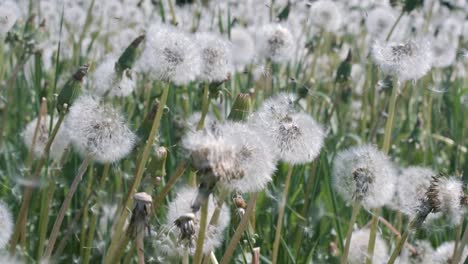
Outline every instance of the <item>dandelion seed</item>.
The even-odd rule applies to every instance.
[[[232,50],[232,55],[233,63],[238,70],[242,70],[247,64],[251,63],[254,57],[255,53],[255,44],[253,39],[249,32],[245,29],[239,27],[231,28],[230,38],[231,36]]]
[[[403,169],[401,173],[397,178],[397,185],[395,195],[395,207],[402,212],[412,218],[416,217],[417,209],[421,199],[424,199],[426,192],[430,185],[432,177],[437,174],[434,171],[428,168],[414,166]]]
[[[453,176],[451,177],[434,177],[428,190],[426,194],[429,203],[434,213],[442,212],[450,221],[454,225],[459,224],[462,219],[464,213],[462,201],[464,197],[463,184],[461,180]]]
[[[186,252],[193,256],[195,249],[196,237],[199,231],[199,227],[200,212],[194,214],[191,207],[193,201],[197,195],[197,189],[187,187],[177,191],[177,197],[169,205],[166,226],[171,227],[169,234],[162,239],[161,243],[166,246],[162,248],[168,256],[184,256]],[[217,224],[213,225],[208,225],[204,241],[203,249],[203,253],[208,253],[214,250],[221,245],[223,238],[223,234],[230,221],[230,214],[227,207],[223,204]],[[215,202],[213,197],[210,197],[208,205],[208,219],[212,218],[215,208]]]
[[[131,94],[135,90],[136,86],[136,74],[130,69],[125,69],[122,74],[123,75],[118,77],[115,69],[115,65],[117,58],[113,56],[108,56],[96,69],[93,75],[93,84],[92,86],[96,95],[102,96],[107,95],[112,96],[125,97]]]
[[[334,187],[344,200],[351,204],[356,199],[361,202],[366,209],[371,209],[380,207],[390,202],[394,194],[395,189],[396,175],[395,169],[387,156],[369,144],[357,147],[353,147],[338,153],[335,158],[332,171]]]
[[[116,162],[128,154],[132,150],[136,140],[134,133],[129,129],[120,113],[111,107],[106,105],[102,105],[96,100],[90,96],[85,95],[76,100],[65,120],[65,124],[68,130],[72,142],[77,151],[84,156],[88,155],[92,155],[94,159],[99,162],[106,163]]]
[[[324,30],[328,32],[336,32],[340,29],[342,22],[342,16],[341,11],[336,3],[332,1],[326,0],[320,0],[312,3],[310,8],[311,16],[312,23]]]
[[[0,249],[3,249],[8,243],[13,232],[13,228],[14,228],[12,216],[11,212],[7,205],[4,202],[0,201],[0,223],[1,221],[0,230]],[[1,263],[8,263],[6,262],[0,262]]]
[[[37,131],[36,140],[34,144],[33,154],[37,157],[43,157],[45,148],[49,140],[49,128],[51,119],[49,115],[45,115],[47,116],[42,117]],[[69,146],[70,142],[69,136],[66,127],[60,127],[55,137],[50,149],[50,157],[54,160],[60,160],[66,148]],[[34,134],[36,129],[38,118],[36,118],[28,123],[22,133],[22,137],[25,144],[30,150],[33,144]],[[52,124],[52,128],[57,124],[58,118],[54,116]]]
[[[294,41],[293,37],[291,33],[288,29],[283,26],[279,24],[269,24],[265,25],[258,30],[256,38],[257,51],[259,52],[260,57],[264,58],[269,59],[276,63],[281,63],[289,61],[292,57],[292,52],[294,49]]]
[[[177,85],[184,85],[194,80],[199,75],[201,67],[201,57],[199,48],[192,38],[174,28],[162,25],[153,25],[148,31],[144,50],[136,64],[136,69],[149,74],[153,78],[160,80],[173,82]]]
[[[452,263],[451,259],[453,255],[455,243],[454,241],[449,241],[451,242],[446,242],[440,245],[435,251],[432,256],[432,263],[437,264],[443,264]],[[468,247],[466,246],[465,246],[461,259],[462,261],[466,259],[468,256]],[[459,264],[463,263],[459,262]]]
[[[21,12],[19,7],[16,3],[12,1],[6,0],[7,1],[0,2],[0,36],[4,35],[12,29],[16,22],[20,17]]]
[[[348,263],[353,264],[361,264],[366,262],[367,252],[370,233],[370,229],[361,229],[353,232],[350,245],[350,250],[348,259]],[[372,259],[372,263],[383,264],[387,262],[388,257],[387,253],[388,249],[386,242],[381,238],[380,234],[377,234],[375,243],[374,254]]]
[[[431,69],[432,63],[432,54],[430,44],[426,41],[415,41],[411,40],[405,43],[382,43],[378,41],[375,42],[372,47],[372,56],[374,61],[384,74],[397,76],[400,81],[412,80],[416,80],[422,77]]]
[[[199,77],[202,81],[213,82],[222,82],[230,78],[232,67],[232,63],[231,44],[219,36],[212,33],[198,33],[195,38],[200,46],[201,51],[202,65],[202,69]]]

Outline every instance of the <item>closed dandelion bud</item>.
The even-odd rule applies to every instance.
[[[4,202],[0,201],[0,223],[1,221],[0,230],[0,249],[3,249],[8,243],[13,232],[14,223],[13,222],[12,215],[10,210]]]
[[[394,194],[396,179],[396,172],[391,162],[387,156],[369,144],[364,146],[354,147],[342,151],[337,154],[333,163],[333,168],[332,172],[333,178],[333,185],[335,189],[342,198],[349,203],[359,200],[366,209],[378,208],[390,202]]]
[[[41,117],[41,119],[37,131],[36,139],[34,140],[34,135],[36,130],[38,118],[33,119],[32,121],[28,123],[22,133],[22,137],[25,144],[30,150],[33,146],[33,141],[34,141],[34,147],[31,152],[37,157],[42,157],[45,153],[45,148],[49,140],[49,135],[50,133],[49,128],[51,124],[51,119],[49,115]],[[55,137],[50,149],[50,157],[54,160],[59,160],[62,156],[66,148],[69,146],[70,142],[69,136],[67,131],[65,127],[60,127]],[[54,116],[52,124],[52,128],[57,124],[58,118]]]
[[[81,96],[70,109],[70,111],[65,120],[65,124],[70,136],[73,145],[78,152],[84,156],[91,155],[96,161],[104,163],[111,163],[120,160],[131,152],[137,138],[127,125],[122,115],[115,109],[107,105],[101,105],[100,102],[89,96]]]
[[[372,58],[384,74],[395,76],[401,81],[412,80],[416,80],[422,77],[431,69],[433,58],[430,44],[426,41],[417,41],[411,40],[404,43],[396,43],[392,42],[388,43],[377,41],[372,45]]]
[[[177,197],[169,205],[166,225],[170,228],[169,233],[162,239],[160,248],[168,255],[180,257],[187,253],[191,255],[195,254],[197,236],[199,232],[201,212],[193,213],[191,205],[197,194],[197,189],[193,188],[184,188],[177,191]],[[230,221],[230,214],[226,205],[222,205],[217,224],[212,225],[208,223],[203,246],[203,253],[208,253],[221,246],[223,239],[223,234]],[[212,218],[215,208],[215,199],[211,196],[208,202],[208,219]]]
[[[58,96],[57,101],[57,109],[59,113],[63,113],[67,109],[63,105],[67,105],[69,109],[73,104],[76,99],[80,96],[82,91],[82,87],[81,87],[84,76],[87,74],[89,66],[87,63],[78,69],[75,73],[65,84]]]
[[[12,29],[16,22],[20,17],[21,13],[19,7],[15,2],[7,0],[7,1],[0,2],[0,36],[3,36]]]
[[[145,38],[145,34],[138,36],[125,50],[119,58],[115,64],[115,70],[118,76],[122,75],[124,71],[132,68],[137,58],[138,52],[138,48]]]
[[[292,35],[290,31],[286,28],[279,24],[270,24],[262,26],[257,32],[256,43],[258,52],[261,57],[268,59],[276,63],[281,63],[286,62],[292,59],[294,47],[294,40]]]
[[[366,262],[368,243],[369,242],[370,230],[368,229],[359,229],[361,230],[354,231],[351,238],[349,254],[348,259],[348,264],[361,264]],[[383,264],[387,262],[388,257],[387,253],[388,251],[388,247],[386,243],[382,238],[378,232],[377,234],[375,243],[374,254],[372,259],[372,263]]]
[[[249,94],[244,93],[240,93],[236,98],[230,112],[228,119],[234,121],[245,121],[248,117],[251,105],[251,98]]]
[[[210,83],[217,82],[223,82],[230,79],[230,75],[232,70],[232,62],[231,45],[228,41],[224,39],[219,36],[212,33],[200,33],[195,36],[197,41],[200,46],[201,54],[202,69],[200,74],[199,79]]]
[[[149,236],[150,233],[150,224],[149,226],[150,215],[152,211],[152,197],[145,192],[141,192],[134,195],[135,204],[127,231],[127,235],[132,239],[134,239],[139,235],[143,234],[146,230]]]
[[[463,218],[464,210],[462,202],[465,197],[463,187],[463,182],[459,179],[453,176],[451,177],[444,177],[440,176],[433,177],[430,186],[426,194],[428,202],[432,208],[432,212],[436,213],[441,212],[448,218],[453,225],[458,225]]]
[[[398,210],[409,216],[412,218],[416,216],[417,210],[421,200],[425,198],[426,192],[430,186],[432,177],[437,173],[428,168],[414,166],[403,169],[401,173],[397,176],[397,183],[394,201],[393,206]]]
[[[460,260],[462,260],[458,263],[453,263],[452,259],[455,245],[455,241],[449,241],[451,242],[446,242],[440,245],[435,251],[432,255],[432,263],[437,264],[460,264],[464,263],[463,261],[467,259],[468,255],[468,249],[467,245],[463,250],[463,255],[462,253]],[[460,244],[457,245],[460,246]]]
[[[155,25],[150,27],[145,39],[145,47],[141,55],[136,64],[136,69],[147,74],[154,79],[171,82],[177,85],[184,85],[196,79],[200,72],[201,66],[201,58],[199,48],[193,39],[186,34],[180,31],[176,28],[162,25]]]
[[[313,24],[325,31],[330,32],[336,32],[340,29],[342,22],[342,16],[341,12],[339,8],[335,2],[327,0],[320,0],[312,3],[310,10],[310,18]]]

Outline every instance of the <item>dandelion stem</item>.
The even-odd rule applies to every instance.
[[[123,227],[124,224],[129,212],[126,208],[130,208],[132,199],[131,199],[138,188],[141,182],[146,163],[149,157],[150,151],[154,142],[162,118],[162,114],[167,101],[170,85],[169,83],[165,85],[158,110],[153,121],[151,131],[136,168],[135,176],[125,200],[121,207],[119,211],[119,218],[117,219],[114,231],[115,232],[107,253],[104,259],[104,263],[108,263],[114,256],[117,243],[122,239]]]
[[[200,225],[197,241],[196,245],[196,249],[193,261],[194,264],[199,264],[202,262],[203,254],[203,245],[205,237],[205,235],[207,227],[208,205],[208,199],[204,199],[201,210],[201,214]]]
[[[402,17],[404,16],[405,10],[403,9],[399,16],[392,26],[392,27],[387,35],[385,40],[388,41],[389,41],[390,38],[392,34]]]
[[[81,164],[75,177],[64,201],[63,202],[55,222],[45,251],[44,256],[47,260],[51,255],[57,238],[59,234],[60,228],[64,218],[67,210],[69,207],[72,198],[77,189],[78,186],[82,179],[82,178],[88,167],[89,162],[92,160],[92,157],[89,155],[84,158]]]
[[[160,192],[154,197],[153,198],[154,212],[161,205],[164,199],[174,185],[177,181],[184,173],[187,167],[187,163],[183,160],[178,166],[175,171],[174,173],[166,184]]]
[[[169,9],[171,16],[171,22],[173,25],[177,25],[178,24],[177,19],[174,8],[174,4],[173,4],[172,0],[168,0]]]
[[[454,255],[452,259],[452,263],[465,263],[461,258],[465,249],[465,248],[468,243],[468,228],[465,228],[464,235],[463,233],[463,237],[461,240],[455,255]]]
[[[139,235],[138,233],[135,243],[136,241],[136,248],[138,260],[138,264],[143,264],[145,263],[144,252],[144,230],[143,232],[139,232]]]
[[[377,229],[379,220],[380,212],[380,208],[376,208],[372,210],[373,216],[372,216],[370,232],[369,240],[366,258],[366,264],[372,264],[373,257],[377,232]]]
[[[251,216],[254,211],[256,202],[258,197],[258,192],[256,192],[251,195],[246,211],[241,220],[241,221],[236,229],[236,230],[231,239],[221,260],[221,264],[226,264],[230,263],[232,256],[243,233],[247,227],[248,226],[248,222]]]
[[[360,202],[358,201],[354,201],[352,208],[352,214],[349,222],[348,227],[346,238],[346,241],[343,254],[342,257],[341,264],[346,264],[347,262],[350,247],[352,234],[353,232],[353,227],[355,223],[360,210]]]
[[[202,107],[201,117],[197,126],[197,130],[200,130],[204,128],[204,125],[205,119],[209,109],[210,100],[209,95],[209,84],[206,84],[204,90],[203,96]]]
[[[290,185],[293,170],[293,166],[291,164],[288,171],[284,188],[280,204],[279,205],[278,218],[276,228],[274,244],[273,246],[272,263],[275,264],[277,263],[277,260],[279,248],[281,233],[286,204],[287,202],[287,197]]]
[[[401,251],[409,235],[413,230],[413,229],[417,222],[416,218],[415,218],[408,224],[407,228],[401,236],[401,237],[398,242],[388,262],[388,264],[393,264]]]
[[[212,264],[218,264],[219,263],[216,258],[216,257],[213,252],[210,252],[210,259]]]

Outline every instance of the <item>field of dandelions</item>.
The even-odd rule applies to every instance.
[[[33,263],[165,263],[202,264],[252,263],[451,264],[468,263],[467,125],[468,87],[468,1],[462,0],[69,0],[0,0],[0,264]]]

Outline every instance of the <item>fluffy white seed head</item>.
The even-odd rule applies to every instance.
[[[219,82],[224,81],[230,78],[232,67],[232,62],[231,43],[224,39],[222,37],[212,33],[198,33],[196,36],[197,41],[200,46],[201,58],[202,59],[201,72],[199,78],[200,80],[210,82]]]
[[[375,39],[385,39],[394,23],[396,19],[393,9],[389,7],[377,7],[369,12],[365,22],[366,27],[369,34]]]
[[[434,212],[440,212],[449,219],[450,223],[454,225],[458,224],[463,220],[464,210],[462,203],[462,198],[464,197],[463,182],[457,177],[453,176],[451,177],[442,177],[434,178],[431,185],[429,192],[427,194],[429,201],[434,209]]]
[[[285,118],[283,117],[297,112],[295,105],[297,98],[296,94],[288,93],[283,92],[271,97],[264,101],[258,110],[254,114],[252,117],[255,119],[260,119],[266,122],[272,122],[273,120]]]
[[[65,124],[69,132],[73,144],[77,151],[84,156],[88,155],[92,155],[94,159],[99,162],[106,163],[116,162],[131,152],[136,140],[135,134],[130,130],[125,121],[123,116],[115,109],[107,105],[101,105],[100,102],[90,96],[84,95],[77,99],[71,108],[65,120]]]
[[[184,85],[196,79],[200,72],[201,66],[201,59],[199,47],[190,36],[174,28],[162,25],[153,25],[148,31],[146,35],[145,47],[135,67],[143,72],[147,73],[153,78],[165,81],[170,81],[178,85]]]
[[[435,37],[431,43],[432,45],[433,62],[433,66],[437,68],[441,68],[450,66],[455,62],[457,53],[457,48],[458,42],[452,40],[447,37],[443,36]]]
[[[449,241],[451,242],[446,242],[440,245],[435,251],[432,256],[432,263],[437,264],[443,264],[452,263],[451,260],[453,255],[455,243],[454,241]],[[468,256],[468,247],[466,246],[465,246],[461,259],[462,260],[458,263],[461,264]]]
[[[13,232],[13,221],[11,212],[7,205],[4,202],[0,201],[0,249],[3,249],[8,243]]]
[[[255,54],[255,44],[253,39],[249,32],[245,28],[236,27],[231,30],[231,34],[232,52],[233,56],[232,57],[234,66],[239,70],[243,69],[247,65],[252,62]]]
[[[312,3],[310,10],[311,14],[310,18],[313,24],[322,29],[328,32],[336,32],[340,29],[342,22],[342,17],[341,10],[335,2],[328,0],[320,0]]]
[[[425,198],[426,194],[431,182],[433,176],[438,174],[429,168],[414,166],[403,169],[397,178],[397,183],[395,192],[394,203],[394,207],[410,217],[411,218],[415,216],[419,205],[421,200]]]
[[[36,137],[34,144],[33,154],[37,157],[43,157],[45,148],[49,140],[49,135],[52,131],[49,131],[50,123],[51,119],[49,115],[45,115],[47,116],[42,117],[39,124]],[[52,144],[50,150],[50,157],[55,160],[59,160],[62,156],[65,150],[69,145],[70,141],[67,129],[61,126],[58,131]],[[33,144],[35,131],[37,126],[38,118],[35,118],[27,124],[22,133],[22,137],[25,144],[30,151]],[[58,118],[54,116],[52,124],[52,128],[57,124]]]
[[[361,230],[354,231],[352,235],[351,240],[349,252],[348,263],[353,264],[361,264],[366,262],[367,252],[370,233],[370,229],[359,229]],[[388,248],[386,243],[381,237],[379,233],[377,233],[376,241],[375,242],[374,255],[371,262],[378,264],[383,264],[387,262],[388,258],[387,251],[388,253]]]
[[[288,29],[283,26],[279,24],[267,24],[259,29],[256,36],[256,40],[257,50],[260,56],[260,57],[269,59],[276,63],[280,63],[289,61],[292,57],[294,48],[294,41],[293,37],[291,33]]]
[[[113,56],[108,56],[96,69],[93,75],[93,81],[92,85],[95,94],[101,96],[105,95],[121,97],[125,97],[131,94],[135,90],[136,86],[136,75],[132,70],[128,69],[124,70],[121,76],[118,76],[115,70],[115,65],[117,58]]]
[[[20,8],[15,2],[7,0],[7,1],[0,2],[0,36],[4,35],[11,30],[14,25],[19,18],[20,16]]]
[[[407,247],[403,247],[402,251],[400,255],[395,262],[395,263],[400,264],[418,264],[433,263],[432,261],[433,253],[434,255],[434,250],[429,242],[424,240],[420,240],[413,243],[416,253],[410,251]]]
[[[346,202],[351,203],[356,199],[360,200],[366,209],[370,209],[380,207],[391,201],[395,191],[396,173],[394,168],[388,157],[373,146],[369,145],[354,147],[341,151],[336,155],[333,166],[333,184],[335,189]]]
[[[187,252],[191,255],[195,254],[196,242],[200,226],[201,210],[194,214],[191,207],[196,197],[198,192],[196,188],[185,187],[177,191],[177,196],[169,205],[166,224],[170,231],[167,235],[162,238],[160,247],[164,253],[170,256],[176,256],[181,257]],[[220,246],[223,240],[223,234],[230,221],[230,212],[226,205],[223,204],[217,224],[213,225],[208,225],[203,246],[203,252],[208,253]],[[208,201],[208,219],[211,219],[216,205],[215,199],[211,195]],[[188,226],[192,228],[185,228]]]
[[[372,47],[372,56],[374,61],[385,75],[386,74],[398,77],[399,81],[412,80],[416,80],[422,77],[431,69],[433,58],[430,44],[426,41],[415,41],[411,40],[404,43],[386,43],[378,41],[375,42]]]

